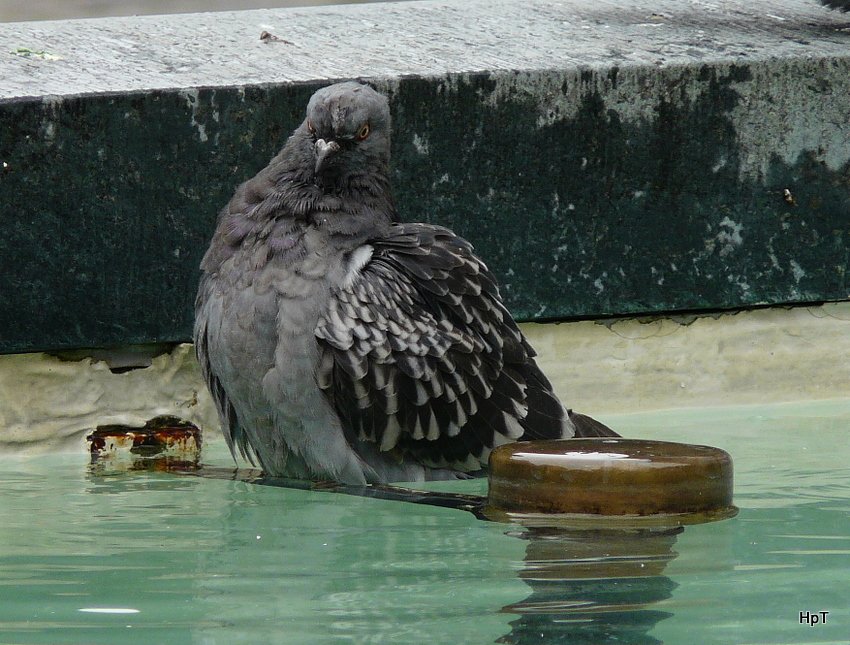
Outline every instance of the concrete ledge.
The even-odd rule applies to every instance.
[[[601,415],[620,414],[666,409],[759,404],[847,398],[850,364],[843,358],[850,349],[850,302],[808,307],[774,308],[712,316],[621,320],[605,323],[586,321],[565,324],[527,325],[523,329],[540,356],[539,362],[563,400],[588,413]]]
[[[340,77],[365,76],[392,96],[396,193],[405,219],[441,222],[470,238],[498,275],[511,310],[526,321],[846,299],[850,188],[850,23],[809,0],[698,2],[668,0],[561,2],[503,0],[495,2],[425,2],[212,14],[0,25],[0,207],[6,227],[0,246],[0,352],[180,341],[189,337],[198,264],[216,216],[235,186],[265,164],[300,118],[312,90]],[[263,29],[280,39],[260,42]]]
[[[814,307],[763,310],[691,319],[621,320],[606,325],[587,321],[558,324],[525,324],[524,330],[539,354],[540,365],[565,403],[623,428],[635,427],[621,415],[679,408],[701,408],[847,398],[850,364],[843,358],[850,354],[850,302]],[[170,414],[195,422],[214,437],[218,428],[216,414],[194,359],[193,347],[184,344],[154,358],[149,367],[116,374],[109,367],[126,362],[123,355],[100,352],[93,358],[62,359],[44,354],[0,355],[0,452],[35,452],[62,449],[78,451],[84,447],[84,435],[99,424],[124,423],[140,426],[157,415]]]
[[[160,415],[171,415],[190,421],[209,430],[217,430],[218,422],[214,406],[201,377],[192,346],[185,343],[153,359],[149,367],[120,373],[111,370],[108,361],[91,358],[68,360],[41,353],[0,356],[0,452],[43,452],[59,450],[82,450],[85,436],[99,425],[118,424],[141,426],[150,419]]]

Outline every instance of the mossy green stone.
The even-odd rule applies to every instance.
[[[217,214],[237,186],[265,165],[304,116],[304,104],[317,88],[349,76],[367,80],[389,96],[393,115],[393,185],[401,219],[446,225],[471,241],[498,279],[506,305],[519,320],[549,320],[728,309],[846,299],[850,233],[850,150],[845,129],[850,108],[850,35],[843,16],[812,3],[729,1],[721,11],[709,3],[668,3],[662,12],[652,0],[621,4],[532,0],[450,0],[432,5],[404,3],[87,20],[0,24],[0,186],[0,353],[184,341],[190,339],[200,257],[211,236]],[[259,39],[266,28],[292,44]]]

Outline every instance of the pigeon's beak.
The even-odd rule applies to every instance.
[[[315,144],[315,155],[316,159],[314,171],[316,175],[321,174],[330,161],[341,149],[340,145],[335,141],[331,141],[327,142],[322,139],[318,139]]]

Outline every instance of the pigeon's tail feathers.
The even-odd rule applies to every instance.
[[[569,417],[572,422],[575,429],[574,438],[612,437],[619,437],[620,435],[604,424],[588,416],[568,410]]]
[[[525,431],[520,440],[542,440],[566,438],[573,436],[573,429],[564,407],[553,392],[551,384],[536,364],[533,358],[529,356],[523,367],[523,374],[526,387],[526,400],[527,412],[522,424]]]
[[[527,398],[528,412],[522,423],[525,430],[521,440],[540,440],[565,438],[620,437],[617,433],[597,420],[565,408],[554,393],[551,384],[533,360],[530,357],[525,366],[525,378],[527,386]]]

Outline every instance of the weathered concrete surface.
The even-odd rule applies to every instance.
[[[658,318],[651,320],[584,321],[560,324],[527,324],[523,329],[540,356],[539,363],[561,397],[581,411],[601,415],[620,414],[669,408],[713,407],[847,398],[850,366],[844,358],[850,350],[850,302],[808,307],[772,308],[691,318]]]
[[[236,185],[263,166],[299,121],[311,91],[333,79],[362,75],[390,94],[395,118],[395,185],[403,218],[447,224],[471,240],[499,276],[510,308],[523,319],[603,316],[644,312],[733,308],[761,304],[846,299],[850,205],[850,22],[806,0],[702,2],[646,0],[632,4],[503,0],[499,2],[430,2],[9,25],[0,25],[0,213],[6,226],[0,247],[0,352],[185,340],[189,337],[197,268],[216,215]],[[260,42],[263,29],[286,41]]]
[[[682,65],[732,59],[746,61],[805,56],[847,56],[848,19],[807,0],[765,0],[755,3],[744,0],[639,0],[627,3],[620,0],[447,0],[383,4],[49,22],[0,24],[2,98],[11,97],[141,91],[160,89],[303,82],[359,76],[392,78],[503,70],[538,70],[646,65]],[[287,41],[264,43],[258,38],[266,30]],[[43,55],[9,57],[21,47]]]
[[[558,324],[527,324],[522,327],[539,353],[539,363],[564,401],[577,409],[611,423],[617,430],[635,427],[617,415],[672,409],[846,399],[850,374],[850,302],[811,307],[775,308],[692,319],[620,320],[602,324],[590,320]],[[170,414],[195,422],[206,432],[204,441],[217,436],[218,423],[207,389],[203,384],[191,345],[184,344],[154,358],[148,367],[117,374],[109,368],[125,358],[106,351],[90,359],[65,355],[64,359],[40,353],[0,356],[0,453],[83,449],[85,435],[95,426],[110,423],[142,424],[159,414]],[[629,436],[642,436],[641,431],[630,432]]]
[[[68,360],[41,353],[0,356],[0,452],[40,452],[66,449],[79,451],[85,444],[84,437],[99,425],[122,424],[139,427],[158,415],[172,415],[195,423],[204,428],[217,430],[218,422],[214,406],[201,377],[192,346],[184,344],[154,358],[148,368],[115,373],[107,361],[90,358]]]

